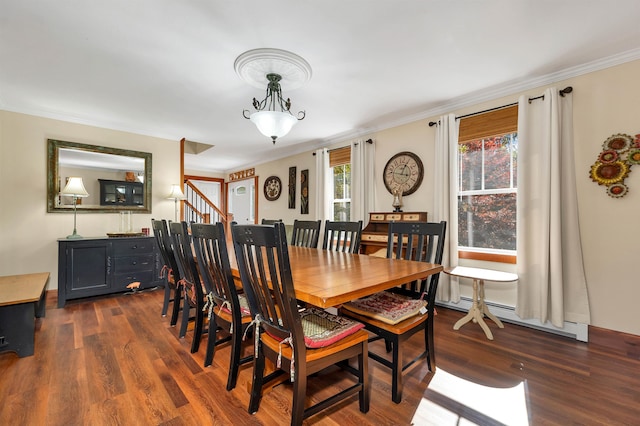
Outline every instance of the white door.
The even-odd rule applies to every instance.
[[[233,214],[233,220],[239,224],[251,224],[255,223],[255,207],[254,203],[255,195],[255,189],[254,178],[232,182],[230,182],[228,186],[228,199],[229,212]]]

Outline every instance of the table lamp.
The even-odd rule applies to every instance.
[[[186,199],[186,197],[182,191],[180,185],[175,184],[171,186],[171,190],[170,193],[167,198],[169,199],[173,199],[175,204],[175,222],[178,222],[178,200],[182,200]]]
[[[85,188],[81,177],[69,177],[66,185],[60,193],[63,196],[73,196],[74,220],[74,224],[73,233],[65,238],[70,239],[80,239],[83,237],[77,233],[76,227],[77,211],[77,199],[89,196],[89,195]]]

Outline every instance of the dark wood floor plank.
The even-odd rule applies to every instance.
[[[196,424],[269,425],[289,424],[293,386],[289,384],[280,385],[264,395],[258,414],[250,415],[247,411],[252,370],[250,364],[241,368],[237,386],[231,393],[225,390],[230,349],[228,344],[218,346],[212,367],[203,368],[206,336],[198,353],[190,354],[192,331],[183,339],[177,338],[178,328],[169,326],[169,318],[160,316],[162,295],[161,291],[72,301],[63,309],[56,309],[56,298],[47,298],[47,316],[36,323],[36,353],[33,357],[19,358],[13,353],[0,353],[0,419],[11,419],[11,425],[192,425]],[[522,400],[531,425],[599,424],[614,425],[637,424],[640,412],[640,337],[594,328],[591,343],[586,343],[510,324],[501,329],[490,325],[496,340],[490,342],[477,324],[469,323],[456,332],[452,326],[464,313],[439,307],[435,330],[437,367],[435,375],[428,371],[424,362],[417,363],[406,375],[403,402],[394,405],[390,398],[390,371],[370,359],[371,408],[368,414],[360,413],[356,397],[304,421],[304,425],[357,426],[378,425],[440,424],[442,412],[459,422],[463,419],[480,424],[498,424],[498,420],[475,408],[473,399],[455,388],[452,396],[446,396],[437,391],[445,377],[485,387],[486,391],[506,392],[519,385],[523,388]],[[310,377],[309,394],[314,401],[348,384],[351,378],[338,368]],[[417,335],[407,342],[407,357],[420,351],[423,336]],[[382,343],[377,341],[370,347],[384,351]],[[509,410],[498,398],[498,410]]]

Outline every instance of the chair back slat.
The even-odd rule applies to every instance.
[[[272,226],[264,225],[238,225],[232,226],[232,233],[236,258],[243,286],[253,317],[259,316],[262,330],[279,339],[292,338],[292,344],[297,355],[304,356],[304,338],[294,290],[284,223],[278,222]]]
[[[393,222],[389,223],[388,236],[387,257],[441,264],[443,256],[446,231],[446,221],[437,223],[429,222]],[[403,285],[400,290],[392,288],[392,291],[409,295],[415,298],[421,297],[424,292],[429,299],[429,306],[433,306],[435,302],[435,295],[439,278],[439,273],[431,275],[427,280],[417,281]]]
[[[168,227],[166,220],[156,220],[152,219],[152,227],[155,238],[164,263],[173,275],[175,282],[179,281],[181,276],[179,270],[172,247],[171,239],[169,234]]]
[[[358,253],[359,251],[363,224],[361,220],[356,222],[349,222],[331,221],[327,220],[325,223],[323,249],[337,251],[353,253]]]
[[[282,222],[282,219],[267,219],[263,218],[261,221],[261,224],[264,225],[272,225],[276,223],[277,222]]]
[[[191,233],[194,250],[197,258],[199,271],[205,292],[211,296],[216,304],[221,307],[226,304],[236,318],[240,318],[240,307],[231,269],[229,259],[224,226],[220,221],[215,224],[201,224],[195,223],[191,225]]]
[[[189,302],[193,306],[201,306],[203,299],[203,290],[196,264],[195,263],[191,242],[186,222],[171,222],[169,227],[173,250],[177,263],[181,278],[184,283]]]
[[[317,248],[319,241],[321,222],[320,220],[314,221],[303,221],[295,220],[294,222],[291,240],[291,245],[310,248]]]

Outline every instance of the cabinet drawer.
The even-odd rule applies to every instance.
[[[113,278],[113,291],[126,290],[128,285],[134,282],[141,282],[140,288],[144,288],[149,286],[155,279],[153,271],[134,271],[130,273],[115,274]]]
[[[153,251],[155,242],[153,238],[146,238],[142,239],[120,240],[113,243],[113,253],[115,257],[124,256],[132,256],[134,255],[152,253]]]
[[[154,269],[154,257],[152,253],[148,255],[138,256],[133,256],[117,257],[113,259],[114,267],[114,274],[128,273],[134,271],[145,271]]]
[[[382,242],[386,243],[388,238],[388,234],[362,234],[362,241],[369,241]]]

